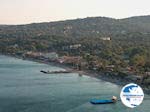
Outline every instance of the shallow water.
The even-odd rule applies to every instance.
[[[128,108],[123,105],[120,101],[115,104],[97,105],[93,105],[89,103],[89,100],[94,98],[105,99],[109,99],[113,95],[119,96],[121,88],[120,86],[107,82],[86,76],[80,76],[76,73],[62,74],[44,74],[39,71],[42,70],[59,70],[62,68],[52,66],[23,60],[4,56],[0,56],[0,112],[149,112],[150,108],[150,100],[144,99],[143,103],[139,106],[133,109]],[[146,95],[145,94],[145,98],[150,98],[150,96]]]

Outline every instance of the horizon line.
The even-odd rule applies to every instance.
[[[119,20],[131,18],[136,17],[143,17],[150,16],[149,14],[145,15],[138,15],[126,17],[119,18],[104,16],[90,16],[78,18],[72,18],[68,19],[70,18],[66,19],[58,20],[51,21],[47,21],[33,22],[27,23],[13,24],[0,24],[0,26],[11,26],[24,25],[37,24],[44,23],[48,23],[59,22],[63,22],[68,21],[81,19],[92,18],[107,18]]]

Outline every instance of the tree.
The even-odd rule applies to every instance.
[[[137,66],[144,66],[145,64],[145,57],[138,54],[136,55],[132,58],[131,59],[131,64]]]

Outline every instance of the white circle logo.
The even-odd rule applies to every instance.
[[[128,107],[133,108],[141,104],[143,100],[144,96],[143,90],[142,89],[139,85],[132,83],[130,84],[128,84],[123,87],[120,94],[120,97],[123,104]]]

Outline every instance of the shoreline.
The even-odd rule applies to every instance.
[[[124,78],[124,79],[118,76],[116,76],[113,74],[111,75],[106,73],[93,71],[91,70],[80,70],[82,71],[77,70],[70,66],[65,64],[63,64],[56,62],[48,62],[41,60],[33,58],[25,58],[18,56],[14,55],[0,54],[1,55],[5,56],[12,57],[19,59],[30,61],[34,62],[41,63],[49,65],[58,67],[62,68],[66,70],[69,70],[75,73],[81,74],[81,76],[84,75],[98,79],[108,82],[121,86],[125,86],[127,84],[132,83],[136,83],[134,82],[133,81],[133,80],[126,78]],[[144,93],[148,94],[149,95],[150,95],[150,91],[149,89],[142,86]]]
[[[125,85],[130,83],[134,83],[132,80],[128,79],[123,79],[117,76],[109,76],[109,74],[101,73],[103,72],[99,73],[101,72],[97,72],[90,70],[82,70],[80,71],[75,69],[68,65],[62,64],[55,62],[46,62],[46,63],[41,61],[41,62],[39,60],[33,59],[33,60],[31,59],[30,61],[41,63],[43,63],[45,64],[54,66],[62,68],[66,70],[69,70],[75,73],[81,74],[81,76],[84,75],[91,77],[95,77],[94,78],[102,80],[108,82],[121,86],[125,86]],[[144,92],[145,93],[149,95],[150,94],[150,90],[146,90],[146,89],[142,87]]]

